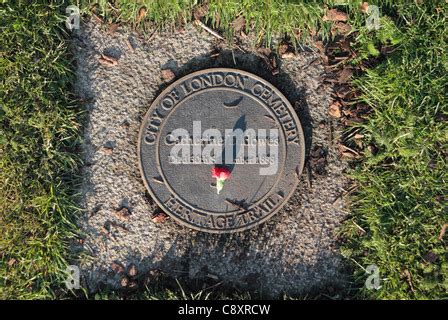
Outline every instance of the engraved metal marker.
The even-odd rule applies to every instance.
[[[176,81],[163,91],[152,104],[144,118],[140,131],[138,148],[140,168],[145,186],[158,205],[177,222],[197,230],[214,233],[228,233],[249,229],[267,220],[283,206],[296,189],[298,182],[297,170],[301,173],[304,163],[304,138],[299,119],[287,99],[273,86],[263,79],[242,70],[218,68],[204,70],[190,74]],[[217,194],[215,178],[210,173],[223,170],[231,175]]]

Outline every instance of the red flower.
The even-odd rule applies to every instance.
[[[213,167],[212,170],[212,177],[217,179],[216,184],[217,192],[219,195],[219,192],[223,189],[225,180],[227,180],[230,176],[230,170],[224,167]]]
[[[227,168],[223,167],[213,167],[212,170],[212,177],[215,178],[222,180],[227,180],[230,176],[230,172]]]

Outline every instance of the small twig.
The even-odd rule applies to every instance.
[[[135,50],[128,37],[126,40],[126,44],[130,51],[134,52]]]
[[[232,49],[232,56],[234,64],[235,65],[236,65],[235,54],[234,56],[234,52]]]
[[[194,23],[199,26],[212,35],[217,38],[221,40],[224,40],[224,38],[216,32],[208,27],[203,23],[199,20],[195,20]]]
[[[245,50],[240,46],[235,44],[234,46],[239,50],[244,53],[247,53],[246,50]]]
[[[359,153],[351,148],[348,147],[342,144],[340,144],[341,148],[345,150],[353,153],[357,155],[358,157],[359,155]]]
[[[117,13],[119,13],[119,10],[113,6],[110,2],[107,2],[110,8]]]
[[[354,221],[352,219],[352,222],[358,229],[364,233],[366,233],[366,231]]]
[[[154,39],[155,35],[156,35],[157,29],[155,28],[152,32],[149,37],[146,41],[147,42],[152,41],[150,40]]]

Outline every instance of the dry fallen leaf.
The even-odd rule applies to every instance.
[[[152,220],[155,223],[162,223],[169,219],[169,217],[163,212],[158,212],[153,215]]]
[[[110,56],[104,55],[106,54],[101,54],[101,55],[98,60],[99,60],[100,63],[106,66],[116,66],[118,64],[118,60],[117,59]]]
[[[348,18],[347,14],[336,9],[329,9],[326,14],[323,18],[324,21],[340,21],[344,22],[348,20]]]
[[[120,286],[123,287],[127,287],[129,283],[129,279],[125,276],[123,276],[120,280]]]
[[[368,12],[369,4],[367,2],[363,2],[360,6],[360,8],[361,12],[366,13]]]
[[[278,47],[278,54],[281,56],[285,54],[286,53],[287,53],[289,47],[287,43],[286,42],[282,42]]]
[[[7,264],[8,264],[9,267],[13,266],[16,262],[17,260],[13,258],[9,260]]]
[[[322,41],[316,41],[314,44],[316,48],[317,48],[319,52],[323,54],[325,53],[325,49],[324,45]]]
[[[337,101],[334,101],[329,107],[329,113],[332,117],[336,118],[340,118],[341,116],[341,112],[340,108],[341,104]]]
[[[130,277],[135,277],[137,275],[138,271],[138,270],[135,264],[133,264],[133,263],[129,265],[127,271],[127,275]]]
[[[199,20],[203,18],[207,13],[208,11],[208,4],[203,4],[205,5],[197,6],[195,7],[193,11],[193,16],[195,20]]]
[[[108,33],[112,34],[113,33],[117,31],[119,26],[119,24],[113,23],[109,25],[108,29]]]
[[[245,26],[245,20],[243,16],[241,15],[240,14],[231,24],[231,25],[235,32],[238,32],[242,30]]]
[[[333,27],[333,31],[338,31],[342,34],[347,35],[352,29],[352,27],[348,24],[341,22],[336,22]]]
[[[129,209],[124,207],[119,210],[115,211],[115,216],[121,220],[128,220],[131,214]]]
[[[121,264],[114,262],[112,262],[111,267],[112,270],[116,273],[122,273],[124,272],[124,268]]]
[[[295,57],[295,56],[293,52],[288,52],[281,55],[282,60],[283,59],[287,59],[285,60],[292,59]]]
[[[339,71],[338,77],[338,81],[341,83],[345,83],[350,79],[353,74],[353,70],[351,68],[345,67],[340,73]]]
[[[165,82],[168,82],[172,81],[175,77],[175,75],[172,70],[168,69],[163,69],[161,72],[162,77]]]
[[[113,148],[103,147],[105,146],[101,147],[100,146],[99,152],[106,155],[111,155],[113,152]]]
[[[271,55],[272,51],[270,48],[265,47],[261,47],[257,49],[257,51],[258,53],[267,57],[269,57]]]
[[[347,151],[345,151],[341,153],[341,155],[343,158],[350,159],[355,159],[357,157],[354,153]]]
[[[136,19],[136,22],[137,24],[140,23],[140,22],[146,14],[146,7],[141,7],[138,12]]]
[[[410,274],[409,270],[405,269],[401,274],[401,279],[406,279],[411,291],[414,293],[415,293],[415,291],[413,286],[411,272]]]

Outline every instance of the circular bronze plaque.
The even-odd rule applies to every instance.
[[[247,72],[234,69],[217,68],[204,70],[190,74],[176,81],[163,91],[152,104],[144,118],[140,131],[138,148],[140,168],[144,182],[150,194],[161,208],[179,223],[198,230],[214,233],[225,233],[245,230],[264,222],[282,207],[295,190],[304,164],[304,140],[302,128],[296,114],[288,101],[278,90],[265,80]],[[217,169],[231,175],[225,180],[222,190],[217,191],[220,183],[211,173]]]

